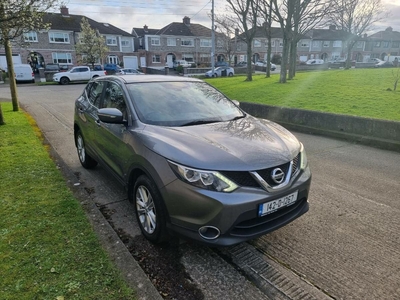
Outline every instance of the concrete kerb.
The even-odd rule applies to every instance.
[[[243,110],[256,117],[267,119],[278,123],[291,130],[307,133],[322,135],[346,140],[374,147],[400,152],[400,122],[358,117],[298,109],[278,107],[244,102],[239,103]]]

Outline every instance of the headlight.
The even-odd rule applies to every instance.
[[[301,152],[300,159],[300,168],[303,170],[307,167],[308,163],[307,157],[303,144],[301,144],[300,154]]]
[[[232,192],[239,187],[233,182],[218,172],[216,171],[212,171],[200,170],[191,168],[168,161],[172,169],[178,177],[178,178],[187,183],[200,188],[222,192]]]

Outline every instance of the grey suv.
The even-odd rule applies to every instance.
[[[99,163],[108,170],[125,186],[130,200],[134,206],[139,226],[144,236],[152,242],[164,242],[173,233],[210,245],[230,245],[258,237],[289,223],[308,211],[308,197],[311,175],[303,145],[287,130],[273,122],[255,118],[241,110],[236,101],[232,101],[210,85],[200,80],[182,77],[149,75],[123,75],[100,77],[88,83],[81,96],[76,100],[74,122],[75,142],[82,167],[93,168]]]

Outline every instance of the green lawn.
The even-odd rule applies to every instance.
[[[252,102],[276,106],[289,107],[311,110],[367,117],[381,119],[400,121],[400,82],[398,91],[393,91],[394,79],[392,72],[400,71],[400,69],[386,68],[388,69],[359,69],[298,72],[295,79],[285,84],[278,83],[280,74],[273,74],[270,79],[261,74],[253,76],[253,82],[246,82],[244,76],[236,76],[229,78],[211,78],[205,80],[233,99],[245,102]]]
[[[21,112],[12,112],[11,103],[1,103],[7,125],[0,127],[0,287],[0,299],[58,299],[135,299],[134,291],[130,290],[103,250],[79,202],[74,197],[66,185],[65,180],[41,142],[39,131],[30,117]]]

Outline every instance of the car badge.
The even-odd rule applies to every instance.
[[[280,184],[284,181],[285,175],[285,173],[279,168],[274,168],[271,173],[271,177],[274,182],[278,184]]]

